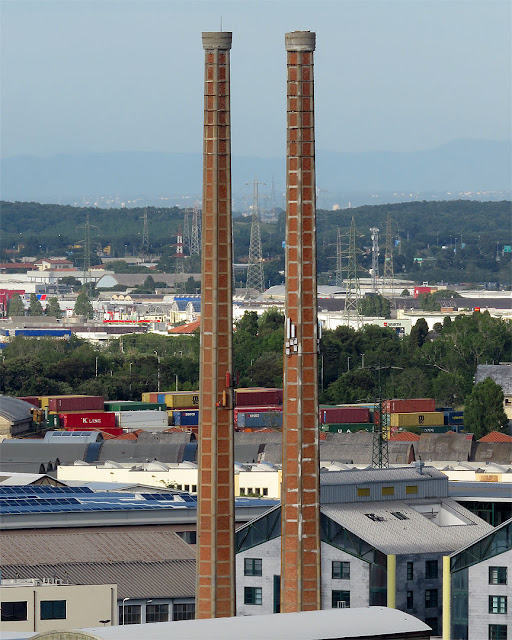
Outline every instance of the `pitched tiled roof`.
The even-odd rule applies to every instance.
[[[478,442],[512,442],[512,436],[503,433],[498,431],[494,431],[487,434],[483,437],[478,440]]]
[[[402,441],[411,442],[420,440],[420,435],[410,432],[404,431],[395,433],[389,437],[389,441]]]
[[[200,328],[200,319],[193,322],[182,326],[174,327],[170,329],[168,333],[173,334],[187,334],[192,333],[196,330]]]

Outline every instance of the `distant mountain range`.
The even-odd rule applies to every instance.
[[[337,152],[317,150],[317,181],[319,201],[324,199],[330,207],[332,203],[352,200],[354,204],[375,204],[411,196],[430,198],[445,198],[447,193],[474,192],[501,192],[483,199],[510,198],[512,167],[512,145],[508,142],[473,140],[457,140],[431,150],[412,152]],[[93,154],[63,154],[50,157],[19,156],[3,159],[1,165],[1,199],[13,200],[85,204],[99,198],[104,206],[136,199],[139,206],[145,198],[150,205],[168,198],[170,204],[185,204],[200,197],[202,178],[202,155],[155,152],[113,152]],[[274,178],[277,205],[281,205],[285,169],[284,158],[232,157],[234,198],[253,193],[246,185],[255,176],[267,185],[265,190],[270,194],[270,186]]]

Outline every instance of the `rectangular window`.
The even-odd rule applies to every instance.
[[[382,494],[383,496],[390,495],[394,495],[395,491],[393,486],[389,487],[382,487]]]
[[[368,487],[364,487],[362,488],[358,488],[357,491],[357,496],[360,497],[366,497],[370,496],[370,488]]]
[[[436,589],[432,589],[430,590],[426,590],[425,593],[425,607],[428,608],[434,608],[438,606],[438,590]]]
[[[191,491],[193,492],[191,493],[197,493],[197,485],[192,485]]]
[[[190,620],[195,618],[195,603],[174,603],[173,606],[173,621]]]
[[[414,592],[412,591],[407,591],[407,609],[412,609],[414,606]]]
[[[439,636],[439,624],[437,616],[432,618],[426,618],[425,621],[426,624],[431,627],[432,631],[432,637],[437,636]]]
[[[48,601],[40,601],[40,620],[66,619],[66,600],[52,600]]]
[[[436,560],[428,560],[425,564],[425,575],[426,579],[437,579],[438,577],[438,561]]]
[[[166,622],[169,621],[169,604],[146,604],[146,623]]]
[[[409,561],[408,563],[407,561],[407,580],[413,580],[414,574],[414,563]]]
[[[332,579],[350,579],[350,562],[336,561],[332,561]]]
[[[249,605],[262,605],[262,587],[244,587],[244,604]]]
[[[245,494],[245,488],[240,488],[240,492],[239,490],[240,496],[244,496]]]
[[[489,613],[496,614],[507,614],[507,596],[495,596],[491,595],[489,598]]]
[[[263,488],[262,493],[263,496],[268,496],[268,488]]]
[[[189,531],[191,530],[187,531],[176,532],[176,534],[180,537],[188,544],[196,544],[197,542],[197,532],[195,531]]]
[[[125,605],[123,608],[122,604],[119,608],[119,625],[128,624],[141,624],[141,605]]]
[[[185,484],[184,487],[184,491],[185,491],[189,492],[190,490],[190,486],[189,484]]]
[[[499,584],[507,584],[507,567],[489,566],[489,583],[494,585]]]
[[[507,640],[507,625],[502,625],[492,624],[488,626],[488,640]]]
[[[22,621],[27,620],[27,601],[16,601],[12,602],[1,602],[1,621],[6,622]]]
[[[414,495],[418,493],[418,486],[416,485],[406,485],[406,495]]]
[[[350,608],[350,591],[334,590],[332,592],[332,608]]]
[[[252,558],[244,558],[244,576],[262,576],[262,559]]]

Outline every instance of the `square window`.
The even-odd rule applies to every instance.
[[[188,620],[195,618],[195,603],[174,603],[173,606],[173,621]]]
[[[488,640],[507,640],[507,625],[502,625],[492,624],[488,626]]]
[[[489,584],[507,584],[507,567],[489,566]]]
[[[350,608],[350,591],[334,590],[332,592],[332,608]]]
[[[336,561],[332,561],[332,579],[350,579],[350,562]]]
[[[436,560],[427,560],[425,564],[425,575],[426,579],[437,579],[438,577],[438,561]]]
[[[412,591],[407,591],[407,609],[412,609],[414,606],[414,592]]]
[[[262,605],[262,587],[244,587],[244,604],[251,605]]]
[[[412,562],[407,562],[407,580],[413,580],[414,574],[414,563]]]
[[[413,495],[418,493],[418,486],[416,485],[406,485],[406,495]]]
[[[425,590],[425,607],[428,608],[434,608],[438,606],[438,590],[436,589]]]
[[[438,636],[439,634],[439,624],[437,616],[432,618],[426,618],[425,621],[426,624],[431,627],[432,631],[432,636]]]
[[[169,619],[169,604],[146,604],[146,623],[167,622]]]
[[[1,602],[1,621],[6,622],[22,621],[27,620],[27,601],[16,601],[12,602]]]
[[[119,608],[119,624],[141,624],[141,605],[125,605],[123,608],[122,604]]]
[[[52,600],[48,601],[40,601],[40,620],[66,619],[66,600]]]
[[[507,614],[507,596],[498,596],[490,595],[489,598],[489,613],[496,614]]]
[[[262,559],[252,558],[244,558],[244,576],[262,576]]]

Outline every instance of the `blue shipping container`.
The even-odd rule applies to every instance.
[[[177,426],[197,426],[199,421],[199,410],[173,410],[173,424]]]
[[[237,422],[238,428],[282,428],[283,418],[283,412],[270,411],[268,412],[264,412],[238,413]]]
[[[38,337],[66,337],[71,336],[71,330],[61,329],[15,329],[15,336]]]

